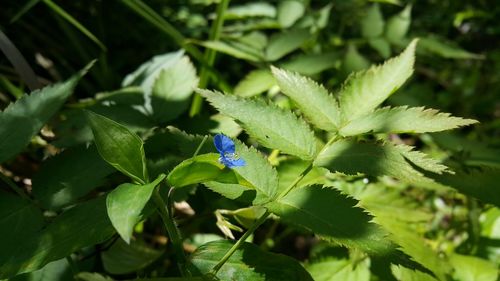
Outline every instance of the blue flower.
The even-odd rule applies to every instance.
[[[228,137],[222,134],[217,134],[214,138],[214,144],[218,152],[220,153],[219,162],[223,164],[228,168],[239,167],[244,166],[246,163],[244,159],[238,157],[235,153],[235,145],[233,141]]]

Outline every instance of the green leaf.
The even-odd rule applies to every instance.
[[[454,253],[450,257],[450,261],[453,266],[455,270],[453,276],[457,280],[463,280],[486,281],[494,281],[498,280],[499,273],[498,266],[491,262],[477,257],[471,256],[462,255]]]
[[[285,191],[300,175],[300,174],[306,170],[310,163],[306,161],[304,161],[297,159],[281,162],[277,168],[278,173],[279,177],[279,182],[278,195]],[[295,184],[297,188],[313,185],[319,185],[326,184],[328,181],[326,175],[328,172],[328,170],[320,167],[313,167],[300,181]]]
[[[394,275],[397,279],[399,281],[437,281],[435,278],[427,274],[420,271],[407,268],[402,266],[392,265],[391,264],[391,269]]]
[[[73,274],[71,271],[70,266],[67,259],[64,258],[59,260],[51,262],[46,265],[42,268],[38,270],[31,272],[19,275],[13,278],[10,278],[9,281],[42,281],[65,280],[73,280]]]
[[[267,147],[280,150],[285,153],[297,156],[303,159],[309,160],[314,157],[316,149],[316,144],[314,135],[307,125],[302,119],[298,118],[291,112],[282,110],[276,106],[267,104],[261,101],[244,99],[237,97],[201,89],[197,91],[223,114],[227,115],[237,120],[248,133],[259,141],[263,145]]]
[[[370,66],[370,61],[360,54],[354,44],[349,44],[343,61],[343,69],[346,74],[350,74],[352,72],[360,71],[366,69]]]
[[[38,209],[28,201],[20,198],[20,197],[0,190],[0,250],[0,265],[5,264],[12,256],[17,254],[22,244],[29,240],[36,239],[38,232],[42,227],[44,223],[44,219],[41,210]],[[5,278],[6,276],[1,274],[0,270],[0,278]]]
[[[0,112],[0,163],[6,161],[22,151],[24,147],[28,145],[32,137],[36,135],[40,130],[60,108],[72,93],[78,82],[93,64],[93,61],[83,69],[66,81],[42,88],[22,97],[22,98],[11,104],[2,112]]]
[[[350,136],[362,134],[370,132],[375,133],[419,133],[443,131],[457,128],[477,123],[477,121],[472,119],[465,119],[453,116],[449,113],[441,113],[437,110],[433,109],[426,109],[423,107],[416,107],[410,108],[403,106],[401,107],[385,107],[374,111],[351,121],[339,130],[340,134],[344,136]]]
[[[453,43],[447,41],[436,36],[429,36],[420,40],[419,47],[427,51],[438,55],[444,58],[455,59],[484,59],[484,55],[476,54],[472,53],[465,50]]]
[[[312,75],[317,74],[323,71],[334,67],[340,64],[340,56],[338,53],[330,52],[331,53],[312,54],[308,54],[300,55],[296,57],[290,59],[280,64],[280,68],[281,67],[290,71],[294,71],[300,73],[304,75]]]
[[[398,56],[387,61],[382,65],[373,67],[368,70],[360,72],[350,76],[340,92],[340,107],[343,113],[343,117],[347,121],[353,120],[372,111],[400,87],[404,84],[404,83],[411,75],[413,71],[413,66],[415,58],[414,56],[417,40],[413,40],[405,51]]]
[[[267,61],[274,61],[279,59],[302,46],[310,37],[311,35],[308,30],[304,29],[293,29],[295,30],[286,31],[282,33],[278,33],[270,38],[268,45],[265,51],[265,57]]]
[[[113,274],[125,274],[132,273],[146,267],[159,258],[162,254],[162,252],[148,247],[140,242],[133,242],[129,245],[123,240],[119,239],[107,250],[101,253],[103,266],[106,272]]]
[[[241,43],[230,41],[206,41],[199,43],[205,47],[237,58],[254,62],[258,62],[263,61],[262,54],[255,50],[249,50],[247,45],[246,49]]]
[[[236,5],[229,7],[224,15],[225,19],[241,19],[255,17],[267,17],[272,18],[276,17],[276,8],[272,5],[266,2],[253,2],[240,5]]]
[[[18,245],[17,251],[11,254],[6,261],[1,263],[0,268],[0,278],[5,278],[22,273],[33,271],[38,269],[50,262],[68,256],[75,251],[87,246],[98,244],[110,238],[115,232],[106,214],[105,197],[100,197],[79,205],[63,213],[31,239],[26,240]]]
[[[127,183],[121,184],[107,195],[106,202],[107,212],[113,226],[124,241],[129,244],[135,225],[144,218],[142,212],[145,206],[148,202],[155,188],[165,177],[165,175],[160,175],[156,180],[151,183],[143,185],[139,185]]]
[[[412,8],[411,4],[405,7],[401,12],[391,17],[386,24],[385,37],[390,43],[394,44],[399,45],[405,37],[409,29],[411,22],[411,10]]]
[[[286,0],[279,3],[277,14],[277,19],[280,24],[282,28],[287,28],[291,26],[299,19],[304,15],[305,9],[304,3],[300,1],[296,0]]]
[[[193,65],[187,56],[184,56],[173,65],[167,68],[163,68],[157,76],[152,89],[151,103],[153,111],[153,117],[162,122],[170,121],[178,116],[188,108],[189,100],[194,88],[198,85],[198,79],[196,75],[196,71]]]
[[[220,155],[213,153],[204,154],[191,158],[185,160],[178,165],[168,174],[167,179],[168,183],[173,187],[178,188],[194,184],[212,181],[222,181],[226,182],[237,181],[232,170],[225,168],[223,164],[219,163],[218,159]]]
[[[113,281],[113,279],[107,276],[103,275],[99,273],[83,272],[79,272],[79,273],[75,275],[75,280],[82,281]]]
[[[313,280],[307,271],[301,266],[299,262],[287,256],[263,251],[257,246],[253,244],[244,242],[221,268],[215,276],[221,280],[245,281],[249,280],[256,281],[276,281],[280,280],[295,281],[311,281]],[[232,242],[225,240],[221,240],[207,243],[199,247],[191,256],[191,270],[193,273],[206,274],[210,271],[232,246]]]
[[[100,157],[94,145],[88,148],[81,146],[74,148],[70,148],[42,163],[40,169],[34,176],[32,180],[33,189],[32,190],[33,195],[45,209],[55,210],[72,203],[76,200],[102,184],[107,176],[115,170]]]
[[[338,127],[340,120],[340,113],[336,99],[322,86],[308,78],[295,73],[273,67],[271,67],[272,72],[280,87],[282,92],[293,100],[302,112],[312,124],[321,129],[332,131]]]
[[[369,260],[367,259],[358,263],[353,263],[352,261],[344,259],[339,260],[331,258],[328,259],[319,261],[320,262],[315,262],[307,266],[306,268],[309,272],[315,281],[369,281],[371,276],[369,265]]]
[[[385,59],[389,58],[391,54],[391,47],[389,43],[386,39],[382,37],[377,37],[379,38],[373,38],[368,40],[369,45],[375,50]]]
[[[386,239],[386,233],[379,227],[375,224],[370,222],[372,218],[362,209],[356,207],[357,201],[353,199],[341,194],[336,190],[319,186],[311,186],[293,189],[290,193],[276,201],[266,205],[270,211],[279,216],[285,221],[302,226],[319,236],[327,240],[335,242],[348,247],[354,247],[375,255],[382,255],[393,251],[395,245]]]
[[[431,180],[423,176],[423,174],[413,168],[409,161],[404,156],[400,148],[388,143],[382,144],[362,143],[346,140],[340,140],[324,148],[314,161],[314,165],[327,168],[333,172],[340,172],[345,174],[354,175],[362,173],[372,176],[381,176],[385,175],[394,177],[407,182],[417,184],[433,184]],[[435,167],[429,165],[429,169],[435,169]],[[412,154],[409,158],[413,157],[418,158]],[[419,163],[422,167],[424,163]]]
[[[384,28],[384,21],[382,13],[381,13],[379,5],[375,3],[367,10],[366,14],[362,17],[360,21],[361,27],[361,33],[364,38],[373,38],[378,37],[383,34]]]
[[[89,111],[87,114],[94,136],[94,140],[101,157],[118,170],[138,182],[143,184],[148,182],[148,178],[142,140],[135,134],[122,125],[101,115]]]
[[[270,89],[270,88],[276,84],[276,82],[271,74],[268,70],[254,70],[247,74],[244,79],[239,82],[236,86],[234,90],[234,94],[243,97],[251,97],[259,94]]]

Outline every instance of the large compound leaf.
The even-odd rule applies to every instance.
[[[50,224],[31,239],[24,240],[18,247],[16,252],[9,256],[7,260],[0,265],[0,278],[5,278],[22,273],[36,270],[42,267],[49,262],[68,256],[73,252],[83,247],[94,245],[102,242],[110,238],[115,232],[106,214],[105,197],[100,197],[77,206],[67,211],[60,215]]]
[[[72,203],[79,198],[85,195],[93,189],[101,185],[107,176],[115,170],[101,158],[94,145],[88,148],[82,146],[74,148],[70,148],[42,163],[41,168],[33,178],[33,195],[45,209],[58,209]]]
[[[94,140],[101,157],[118,170],[138,182],[143,184],[149,181],[146,168],[146,164],[142,140],[135,134],[122,125],[101,115],[88,111],[88,117],[94,136]]]
[[[325,147],[315,160],[313,165],[327,168],[333,172],[340,172],[345,174],[354,175],[362,173],[372,176],[381,176],[385,175],[394,177],[410,183],[427,185],[433,183],[431,180],[423,176],[423,174],[413,168],[409,161],[403,154],[407,151],[407,147],[399,147],[388,143],[382,144],[362,143],[346,140],[340,140]],[[435,172],[444,170],[440,167],[424,163],[422,155],[410,154],[409,158],[414,157],[419,164],[418,166],[422,166]]]
[[[279,216],[286,221],[304,227],[327,240],[336,242],[344,246],[357,248],[372,254],[381,255],[389,253],[394,249],[395,245],[386,239],[386,232],[375,224],[370,222],[373,218],[361,209],[356,207],[357,201],[342,194],[336,190],[319,186],[311,186],[293,189],[290,193],[274,202],[272,202],[266,205],[270,211]]]
[[[271,70],[280,87],[282,92],[293,100],[310,122],[318,128],[330,131],[336,130],[340,121],[340,113],[336,99],[322,86],[310,79],[295,73],[272,67]]]
[[[9,159],[20,152],[30,141],[33,136],[37,134],[44,124],[56,113],[73,91],[81,77],[82,77],[94,63],[91,63],[84,68],[65,82],[55,84],[33,92],[30,95],[26,95],[14,103],[10,104],[3,112],[0,112],[0,163]]]
[[[280,150],[288,154],[294,155],[306,160],[310,160],[314,157],[316,146],[314,135],[307,125],[302,119],[298,118],[291,112],[283,110],[273,105],[270,105],[258,100],[249,100],[206,90],[198,90],[198,92],[223,114],[230,116],[240,122],[242,126],[249,134],[257,139],[262,144],[267,147]]]
[[[433,109],[427,109],[420,107],[409,108],[405,106],[392,108],[388,107],[380,109],[356,119],[350,122],[339,130],[340,134],[344,136],[352,136],[370,132],[377,133],[383,132],[388,133],[419,133],[443,131],[457,128],[477,123],[476,120],[455,117],[448,113],[441,113],[437,110]]]
[[[221,268],[218,272],[216,276],[221,280],[246,281],[250,280],[255,281],[280,281],[284,280],[291,281],[311,281],[313,280],[307,271],[301,266],[299,262],[287,256],[263,251],[257,246],[253,244],[244,242]],[[190,258],[192,266],[191,271],[196,274],[208,274],[211,270],[233,245],[230,241],[223,240],[210,242],[201,246],[194,252]]]
[[[126,243],[130,243],[130,239],[132,235],[134,227],[139,221],[143,219],[142,211],[148,202],[155,188],[165,177],[165,175],[160,175],[156,180],[151,183],[143,185],[138,185],[127,183],[122,184],[107,195],[106,202],[107,212],[112,224],[122,238]]]
[[[407,79],[412,75],[415,58],[414,54],[417,40],[413,40],[410,44],[400,55],[387,61],[382,65],[373,67],[365,71],[359,72],[350,76],[340,92],[340,107],[343,113],[344,120],[347,121],[353,120],[372,111],[393,93],[402,86]]]

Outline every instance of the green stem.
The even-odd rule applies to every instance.
[[[230,249],[216,265],[214,266],[209,274],[215,276],[220,269],[234,253],[241,245],[268,217],[271,213],[267,210],[260,218],[256,220],[252,226],[244,233]]]
[[[187,261],[184,251],[183,246],[183,242],[178,229],[171,215],[169,210],[159,192],[158,188],[156,188],[153,194],[153,198],[163,222],[169,237],[172,243],[180,272],[181,272],[182,277],[189,277],[190,275],[186,267]]]
[[[226,11],[229,4],[229,0],[221,0],[218,5],[216,12],[217,16],[211,28],[209,36],[209,40],[219,40],[221,32],[224,21],[224,15]],[[214,64],[216,55],[216,51],[207,47],[204,54],[204,58],[205,66],[202,67],[200,75],[200,81],[198,87],[200,88],[204,88],[207,86],[210,79],[210,69]],[[193,98],[190,110],[190,117],[197,115],[201,111],[202,105],[202,97],[196,93]]]
[[[206,134],[197,148],[194,154],[193,153],[193,157],[196,157],[204,144],[208,138],[208,137]]]

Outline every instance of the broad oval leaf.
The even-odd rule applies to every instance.
[[[291,112],[282,110],[276,106],[267,104],[258,100],[250,100],[206,90],[199,89],[198,92],[223,114],[227,115],[240,122],[242,126],[249,134],[257,139],[262,144],[267,147],[280,150],[285,153],[297,156],[303,159],[308,160],[313,159],[316,149],[316,144],[314,134],[303,120],[297,117]]]
[[[143,144],[142,140],[135,134],[122,125],[110,119],[98,114],[88,111],[87,114],[94,136],[94,140],[101,157],[118,170],[141,184],[145,184],[148,180]]]
[[[308,78],[295,73],[273,67],[271,67],[272,72],[280,87],[282,92],[292,99],[311,123],[321,129],[331,131],[336,129],[340,121],[340,114],[337,101],[325,88]]]
[[[387,61],[382,65],[373,67],[365,71],[356,73],[350,76],[343,87],[340,92],[340,107],[342,111],[344,120],[347,121],[353,120],[372,111],[393,93],[404,84],[405,81],[412,75],[415,58],[414,54],[417,40],[413,40],[409,45],[400,55]]]
[[[122,238],[126,243],[130,243],[130,239],[132,235],[135,226],[143,217],[142,212],[150,198],[155,188],[165,177],[165,175],[160,175],[156,180],[151,183],[143,185],[139,185],[127,183],[121,184],[107,195],[106,202],[107,212],[112,224]]]
[[[301,266],[299,262],[288,256],[263,251],[257,246],[253,244],[244,242],[221,268],[215,276],[221,280],[246,281],[250,280],[255,281],[311,281],[313,280],[307,271]],[[218,241],[210,242],[199,247],[191,256],[191,271],[195,274],[207,274],[227,252],[234,245],[229,241],[223,239]]]
[[[0,112],[0,163],[9,159],[20,152],[40,130],[59,109],[63,105],[67,98],[71,95],[79,80],[88,70],[93,65],[93,61],[83,69],[66,81],[42,88],[22,97],[14,103],[12,103],[2,112]]]
[[[476,120],[455,117],[448,113],[441,113],[437,110],[420,107],[409,108],[405,106],[392,108],[388,107],[380,109],[358,118],[350,122],[339,130],[340,134],[344,136],[352,136],[370,132],[377,133],[383,132],[386,133],[419,133],[443,131],[457,128],[477,123]]]
[[[327,240],[333,241],[345,246],[357,248],[372,254],[379,255],[386,254],[394,250],[395,245],[389,241],[385,237],[387,233],[374,223],[370,222],[372,218],[360,208],[356,207],[357,201],[344,195],[333,189],[316,185],[307,187],[297,188],[294,189],[284,197],[277,200],[266,205],[270,211],[279,216],[284,220],[304,227]]]

